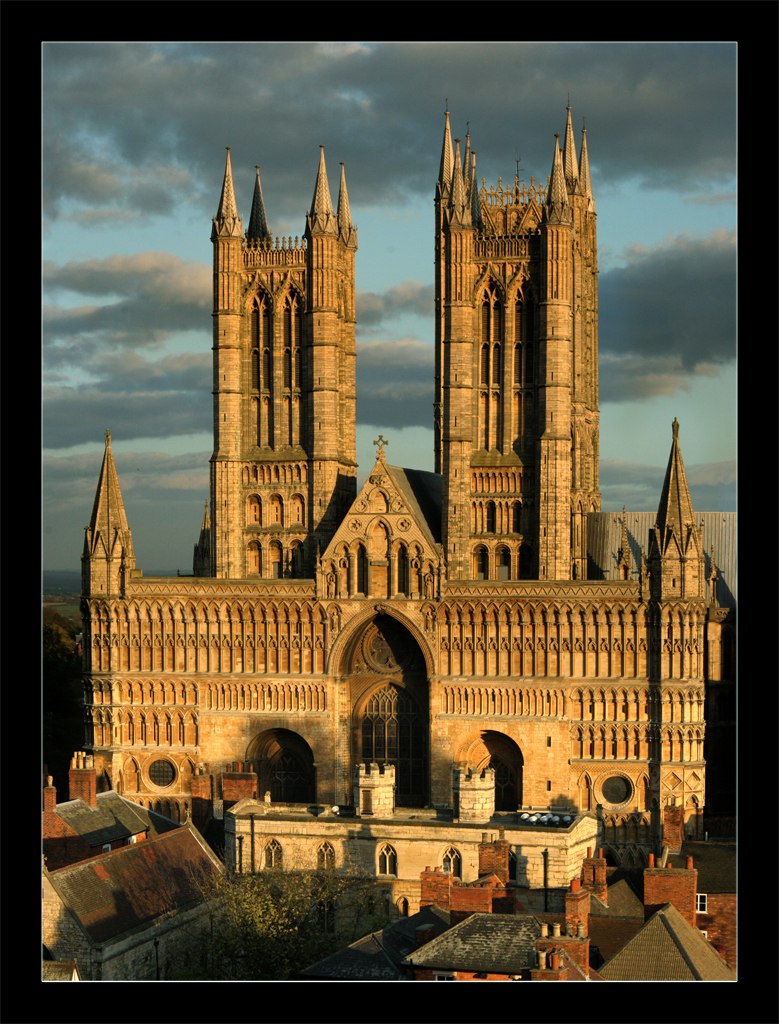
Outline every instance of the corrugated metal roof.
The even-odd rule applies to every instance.
[[[737,599],[737,512],[702,512],[694,514],[696,522],[703,527],[703,540],[706,579],[711,569],[712,550],[718,574],[717,591],[717,602],[720,607],[735,607]],[[589,568],[588,574],[591,579],[617,580],[623,513],[595,512],[587,515]],[[628,540],[632,564],[630,579],[638,579],[642,546],[646,554],[649,544],[649,534],[656,522],[656,512],[633,512],[626,510]]]

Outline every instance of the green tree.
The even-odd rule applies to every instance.
[[[80,657],[74,653],[75,640],[58,616],[44,619],[42,638],[43,759],[63,799],[67,799],[68,764],[74,751],[82,748],[84,740],[83,695]]]
[[[227,875],[203,894],[211,903],[210,921],[198,940],[199,960],[192,956],[174,976],[178,978],[220,980],[283,980],[295,977],[299,971],[387,922],[381,884],[372,878],[323,870],[313,872],[269,870],[253,875]]]

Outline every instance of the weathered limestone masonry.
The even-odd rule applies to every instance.
[[[451,819],[423,813],[412,815],[400,811],[389,817],[342,817],[328,811],[312,817],[300,808],[289,808],[281,813],[263,801],[244,799],[224,812],[226,865],[242,873],[267,869],[281,850],[281,864],[314,869],[328,861],[335,869],[376,875],[387,886],[393,906],[405,898],[410,914],[419,910],[421,874],[432,865],[441,865],[447,854],[450,858],[441,874],[447,887],[456,878],[469,883],[492,869],[483,854],[483,845],[490,840],[506,844],[511,852],[510,881],[521,890],[518,896],[526,909],[565,910],[565,893],[572,880],[580,876],[588,848],[594,844],[598,826],[595,814],[578,815],[567,827],[532,827],[503,818],[500,824],[500,841],[494,831],[485,834],[483,824],[453,823]]]
[[[661,847],[664,813],[675,807],[681,836],[700,836],[705,799],[705,684],[732,687],[732,615],[717,608],[715,565],[706,575],[702,534],[692,509],[675,422],[667,475],[645,551],[631,553],[624,514],[617,576],[609,578],[588,542],[588,523],[599,522],[596,216],[585,139],[577,157],[569,109],[563,149],[555,139],[549,182],[479,187],[469,137],[463,158],[446,121],[435,203],[436,473],[393,467],[379,435],[375,465],[356,494],[355,429],[355,230],[342,165],[337,209],[331,203],[323,148],[302,238],[271,238],[258,172],[248,228],[238,214],[230,151],[213,229],[214,446],[210,491],[190,577],[146,579],[136,562],[109,434],[82,559],[86,741],[102,788],[111,787],[181,821],[191,813],[199,825],[245,796],[295,811],[356,808],[354,766],[387,765],[394,773],[393,816],[381,827],[388,842],[420,833],[398,810],[444,817],[455,830],[516,813],[601,814],[598,840],[612,863],[641,866]],[[463,799],[462,780],[490,780],[481,805]],[[530,844],[527,877],[543,878],[540,853]],[[355,823],[334,816],[329,832],[348,835]]]

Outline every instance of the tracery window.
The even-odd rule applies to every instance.
[[[329,842],[324,842],[319,847],[317,853],[317,865],[319,869],[330,870],[334,868],[335,864],[335,855],[333,847]]]
[[[281,868],[283,859],[282,848],[277,840],[272,839],[265,845],[264,858],[264,865],[266,869]]]
[[[362,761],[370,763],[386,762],[395,766],[397,802],[402,805],[417,806],[424,803],[427,789],[427,767],[425,721],[413,698],[403,689],[387,684],[375,692],[369,700],[364,711],[361,728],[362,748]]]
[[[442,863],[443,871],[452,874],[455,878],[460,878],[462,874],[462,865],[461,856],[455,847],[449,847],[445,852],[442,859]]]
[[[381,875],[397,875],[397,855],[395,850],[390,844],[385,844],[380,848],[378,859],[378,873]]]

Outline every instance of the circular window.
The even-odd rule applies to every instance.
[[[610,804],[616,805],[625,803],[630,797],[632,792],[632,788],[629,780],[622,776],[615,775],[608,778],[603,782],[601,788],[604,800]]]
[[[158,760],[153,762],[149,769],[149,777],[152,783],[159,787],[167,787],[174,781],[175,775],[175,770],[173,765],[167,760]]]

